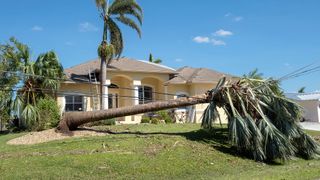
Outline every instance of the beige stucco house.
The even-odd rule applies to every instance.
[[[303,117],[305,121],[311,122],[315,122],[320,123],[320,93],[318,92],[314,92],[316,93],[287,93],[286,96],[291,99],[298,103],[303,109]]]
[[[118,60],[113,60],[107,68],[107,82],[105,98],[107,98],[106,105],[107,108],[115,108],[127,106],[132,106],[145,103],[162,100],[166,100],[178,98],[182,96],[190,96],[202,94],[216,86],[217,83],[221,77],[226,76],[230,78],[233,77],[210,69],[185,67],[176,70],[166,66],[138,60],[123,58]],[[69,80],[62,83],[59,91],[58,100],[62,112],[69,111],[92,111],[99,110],[99,74],[100,60],[95,59],[64,70]],[[189,107],[180,108],[174,110],[177,116],[178,122],[191,122],[200,123],[202,114],[207,105],[203,104]],[[140,123],[142,115],[130,116],[117,119],[118,123],[131,124]],[[223,110],[220,116],[224,116]]]

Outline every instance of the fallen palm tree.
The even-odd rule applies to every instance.
[[[216,88],[203,95],[192,97],[181,98],[174,100],[154,102],[148,104],[91,112],[69,112],[65,113],[57,129],[64,132],[76,129],[77,127],[86,123],[107,119],[132,115],[161,110],[187,106],[205,103],[210,103],[203,115],[202,126],[205,129],[212,130],[214,122],[219,120],[219,114],[217,108],[219,107],[224,109],[228,117],[228,126],[230,142],[240,152],[250,154],[256,161],[286,160],[293,156],[301,156],[308,159],[316,156],[320,154],[319,146],[315,141],[302,130],[298,123],[302,117],[300,106],[285,97],[281,92],[277,81],[242,78],[237,83],[227,82],[224,77],[218,84]]]
[[[61,120],[57,129],[62,132],[66,132],[77,129],[77,127],[90,122],[100,121],[106,119],[110,119],[114,118],[127,116],[139,114],[156,111],[175,108],[194,105],[197,104],[208,103],[210,98],[210,94],[201,95],[192,97],[178,98],[180,99],[165,101],[159,101],[146,104],[124,107],[113,109],[96,111],[88,112],[65,112]]]
[[[213,129],[213,122],[219,119],[219,115],[217,111],[217,107],[223,108],[227,114],[228,118],[228,132],[231,145],[237,148],[238,152],[248,154],[255,160],[260,161],[287,160],[294,156],[300,156],[309,159],[318,156],[320,153],[319,145],[308,135],[301,128],[298,123],[302,118],[302,110],[300,106],[285,97],[279,87],[278,81],[272,80],[264,80],[243,78],[236,83],[224,85],[220,90],[216,92],[210,101],[210,104],[205,111],[203,116],[202,127],[206,129]]]

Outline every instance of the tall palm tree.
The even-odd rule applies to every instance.
[[[139,37],[141,37],[141,31],[140,27],[142,24],[142,20],[143,16],[142,13],[142,9],[135,0],[114,0],[113,3],[109,4],[109,0],[95,0],[95,2],[101,17],[104,23],[103,28],[103,32],[102,41],[98,49],[98,53],[101,60],[100,69],[100,90],[101,94],[100,99],[100,109],[106,109],[105,104],[106,100],[105,93],[107,66],[114,57],[120,57],[124,47],[122,33],[117,23],[118,22],[128,26],[134,30],[138,33]],[[135,20],[131,18],[133,17],[137,20],[139,24],[137,24]]]
[[[149,62],[157,64],[161,64],[162,62],[162,60],[158,58],[156,59],[155,60],[153,56],[150,52],[149,58]]]

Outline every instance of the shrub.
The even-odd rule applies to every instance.
[[[4,128],[7,123],[7,121],[8,123],[10,119],[10,115],[9,112],[8,107],[3,107],[5,108],[1,108],[0,111],[0,131],[3,130],[4,130]]]
[[[85,125],[90,127],[93,126],[109,126],[116,125],[116,119],[107,119],[105,120],[104,120],[93,122],[87,124]]]
[[[161,118],[161,119],[165,121],[165,123],[173,123],[173,119],[172,118],[169,114],[168,111],[162,110],[164,111],[158,111],[157,113]]]
[[[38,131],[52,128],[57,126],[61,118],[60,109],[56,102],[53,98],[47,97],[46,98],[40,99],[38,101],[36,106],[37,110],[38,108],[39,118],[36,123],[35,122],[31,128],[32,130],[36,130]]]
[[[143,116],[141,120],[141,123],[150,123],[150,118],[148,117]]]
[[[157,118],[152,118],[151,121],[152,124],[159,124],[160,122],[161,121]]]

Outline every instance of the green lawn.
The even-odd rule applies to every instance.
[[[199,125],[191,124],[177,125],[179,124],[171,124],[169,125],[139,125],[103,127],[98,128],[102,130],[110,127],[115,132],[119,132],[119,134],[107,135],[103,137],[77,138],[35,145],[23,146],[13,146],[5,144],[7,141],[24,134],[18,134],[0,135],[0,179],[121,179],[320,179],[320,160],[314,160],[308,161],[301,159],[295,159],[283,165],[270,165],[253,161],[239,156],[225,144],[226,137],[222,136],[212,136],[201,130]],[[315,136],[320,136],[320,132],[310,132]]]

